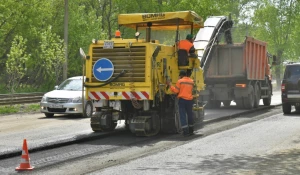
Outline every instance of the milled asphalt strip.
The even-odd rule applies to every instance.
[[[51,149],[78,143],[82,142],[89,141],[106,137],[118,134],[118,133],[126,131],[122,128],[118,129],[117,129],[112,132],[97,133],[82,135],[77,136],[61,140],[59,140],[53,143],[48,143],[31,148],[28,149],[29,153]],[[225,120],[230,120],[228,119],[236,118],[242,115],[253,113],[255,112],[274,108],[278,106],[281,106],[281,104],[277,104],[279,105],[265,106],[246,111],[228,115],[224,116],[214,119],[208,120],[204,120],[203,125],[205,125],[218,122]],[[12,157],[19,156],[23,153],[21,149],[19,150],[14,150],[2,153],[0,153],[0,160]]]
[[[258,108],[254,108],[250,110],[245,111],[233,114],[228,115],[213,119],[205,121],[204,120],[204,124],[209,124],[218,122],[224,120],[228,120],[234,118],[236,118],[242,115],[253,113],[258,111],[267,110],[265,109],[270,109],[274,108],[278,106],[281,106],[281,104],[277,104],[279,105],[273,105],[260,107]]]
[[[41,151],[56,148],[82,142],[98,139],[107,137],[113,135],[114,135],[120,132],[124,132],[124,129],[116,129],[115,131],[106,133],[107,132],[99,133],[93,133],[93,135],[88,134],[84,135],[80,135],[73,137],[60,140],[53,142],[40,145],[30,148],[28,148],[28,152],[31,153],[39,151]],[[16,156],[20,156],[22,153],[22,148],[18,150],[15,150],[9,151],[2,153],[0,153],[0,160],[3,159],[12,157]]]

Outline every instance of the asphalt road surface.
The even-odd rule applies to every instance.
[[[27,139],[30,151],[51,147],[54,145],[58,145],[66,144],[70,142],[75,142],[79,140],[84,139],[100,137],[107,133],[94,133],[90,127],[90,118],[82,118],[75,116],[61,115],[57,115],[53,118],[46,118],[42,113],[36,113],[34,114],[26,114],[4,115],[0,116],[0,158],[12,155],[18,155],[24,139]],[[249,112],[248,110],[238,109],[234,106],[234,102],[230,107],[226,108],[206,110],[204,121],[208,123],[240,115]],[[281,92],[277,91],[273,93],[271,106],[275,106],[281,104],[280,93]],[[121,120],[117,127],[117,131],[125,127]],[[261,99],[259,109],[263,109],[263,104]]]
[[[225,131],[186,143],[177,147],[164,151],[117,166],[110,167],[100,171],[96,171],[89,174],[120,174],[124,175],[141,174],[145,175],[162,174],[166,175],[169,174],[201,174],[205,175],[242,174],[251,175],[255,174],[278,175],[293,175],[300,174],[300,115],[295,113],[285,116],[281,113],[267,118]]]
[[[23,139],[26,137],[31,155],[32,164],[37,168],[29,174],[142,174],[229,174],[253,174],[266,173],[258,169],[253,170],[256,166],[254,161],[248,165],[247,161],[257,160],[258,163],[266,163],[268,159],[262,161],[254,156],[267,152],[264,150],[273,150],[280,149],[276,145],[290,139],[296,140],[290,136],[297,132],[297,113],[290,116],[282,116],[281,108],[276,106],[280,105],[280,93],[276,92],[272,99],[272,108],[268,108],[268,116],[263,116],[264,112],[258,113],[265,107],[261,106],[251,112],[257,112],[249,115],[249,111],[237,109],[233,107],[225,108],[218,110],[206,110],[205,118],[206,126],[201,131],[204,135],[197,134],[188,138],[184,138],[179,135],[165,136],[156,136],[152,138],[142,137],[137,138],[125,132],[122,123],[119,124],[114,136],[110,136],[105,133],[94,133],[90,128],[88,119],[71,116],[58,116],[51,119],[46,118],[41,114],[21,114],[5,116],[0,116],[0,159],[0,174],[15,174],[14,168],[19,164]],[[297,172],[298,168],[289,168],[288,172]],[[288,128],[288,135],[280,134]],[[289,147],[281,146],[285,151],[289,151]],[[261,123],[259,129],[254,123]],[[295,142],[291,141],[286,145],[290,145]],[[278,122],[270,122],[271,118]],[[227,164],[225,160],[232,160]],[[281,126],[279,123],[287,123]],[[241,158],[245,153],[245,159]],[[235,166],[239,166],[235,172]],[[244,166],[248,167],[244,172]],[[280,170],[274,173],[280,174]],[[44,148],[54,148],[49,150]],[[252,158],[250,154],[255,154]],[[89,138],[95,138],[88,141]],[[245,129],[246,126],[251,128]],[[273,145],[270,141],[274,141]]]

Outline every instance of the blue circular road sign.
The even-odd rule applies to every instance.
[[[97,61],[96,62],[93,67],[93,74],[96,79],[100,81],[106,81],[111,78],[114,72],[114,68],[113,64],[109,59],[105,58],[102,58]]]

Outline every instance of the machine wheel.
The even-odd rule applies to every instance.
[[[161,128],[160,131],[161,133],[174,134],[178,133],[179,124],[178,117],[178,100],[175,95],[167,95],[163,98],[165,99],[160,103],[159,115],[161,116],[160,119]]]
[[[254,108],[257,108],[259,105],[261,95],[261,91],[259,87],[258,83],[255,83],[254,90],[255,94],[254,103]]]
[[[55,115],[53,113],[44,113],[47,118],[51,118]]]
[[[291,105],[288,103],[282,103],[282,109],[284,114],[290,114],[291,112]]]
[[[229,107],[231,103],[231,100],[226,100],[222,102],[225,107]]]
[[[95,127],[91,127],[94,132],[101,132],[103,131],[99,129],[95,129]]]
[[[131,133],[137,134],[135,135],[137,136],[152,136],[156,135],[160,132],[161,128],[161,121],[160,117],[157,113],[156,111],[151,111],[149,112],[142,112],[137,116],[135,126],[135,131]],[[150,115],[151,117],[148,116]]]
[[[93,110],[93,103],[91,101],[87,101],[85,104],[84,110],[83,113],[83,117],[88,118],[90,118],[92,116]]]
[[[117,125],[118,124],[112,121],[111,122],[110,126],[108,127],[103,127],[101,124],[101,119],[103,115],[113,115],[106,112],[99,111],[99,112],[96,111],[94,115],[91,118],[91,120],[90,125],[92,129],[94,132],[109,131],[113,131]]]
[[[94,116],[91,117],[90,121],[90,125],[93,131],[96,132],[101,132],[103,131],[100,126],[100,117],[102,114],[102,112],[98,111],[96,111],[94,115]]]
[[[271,102],[272,90],[268,90],[268,97],[263,99],[263,102],[264,106],[270,106]],[[269,89],[271,89],[271,85],[269,84],[268,83]]]
[[[110,127],[108,128],[100,128],[104,131],[112,131],[116,128],[117,124],[118,123],[112,123]]]
[[[250,93],[249,92],[248,97],[244,98],[243,97],[244,107],[248,109],[252,109],[254,106],[255,95],[254,94],[254,89],[252,85],[249,85],[249,89]]]

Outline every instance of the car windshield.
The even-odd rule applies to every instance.
[[[80,79],[68,79],[62,83],[58,86],[57,90],[68,90],[81,91],[82,89],[82,80]]]

